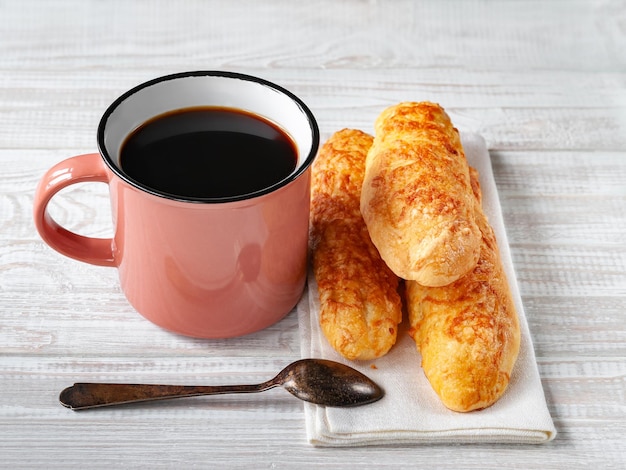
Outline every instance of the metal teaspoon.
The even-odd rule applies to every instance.
[[[281,386],[299,399],[320,405],[335,407],[359,406],[375,402],[383,397],[384,392],[377,384],[360,372],[346,365],[334,361],[319,359],[302,359],[290,364],[273,378],[263,383],[247,385],[202,386],[96,383],[77,383],[63,390],[59,397],[61,404],[73,410],[77,410],[139,402],[197,396],[234,393],[252,393],[265,391],[275,387]]]

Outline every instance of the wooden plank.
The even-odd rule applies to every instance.
[[[287,87],[302,98],[312,109],[317,118],[324,138],[342,127],[354,127],[372,133],[374,119],[386,107],[405,100],[428,100],[442,103],[459,129],[479,133],[485,137],[489,148],[514,150],[527,149],[618,150],[626,147],[626,114],[623,107],[626,102],[626,91],[615,92],[616,75],[606,74],[580,73],[576,76],[563,72],[529,72],[495,76],[484,72],[439,70],[368,70],[367,79],[354,80],[349,70],[311,70],[303,80],[301,71],[296,72],[286,69],[268,73],[255,69],[249,72],[264,77]],[[95,151],[95,134],[100,117],[108,105],[125,90],[150,77],[158,76],[160,72],[137,73],[135,77],[123,80],[111,70],[108,74],[116,77],[109,82],[96,72],[83,73],[81,83],[89,83],[97,76],[98,82],[85,88],[71,88],[69,78],[60,84],[57,71],[44,74],[56,78],[46,81],[40,71],[33,71],[0,88],[0,98],[8,108],[0,114],[0,125],[7,130],[0,135],[0,148],[17,149],[77,148]]]

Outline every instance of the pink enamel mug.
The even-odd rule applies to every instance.
[[[224,338],[244,335],[261,330],[279,321],[293,309],[302,294],[306,279],[310,191],[310,168],[319,147],[319,131],[313,114],[299,98],[281,87],[260,78],[230,72],[202,71],[169,75],[141,84],[122,95],[104,113],[97,131],[98,153],[75,156],[57,164],[44,175],[35,193],[34,218],[38,232],[47,244],[62,254],[87,263],[118,268],[121,286],[130,304],[145,318],[172,332],[198,338]],[[275,181],[261,182],[247,189],[234,189],[244,176],[253,182],[260,177],[264,165],[248,168],[248,161],[257,165],[265,159],[264,147],[251,144],[241,150],[222,149],[224,159],[234,162],[235,174],[213,175],[204,185],[201,170],[192,172],[206,194],[187,194],[184,190],[162,189],[141,176],[159,155],[166,158],[165,184],[177,172],[179,163],[185,160],[188,150],[184,146],[143,148],[146,160],[138,162],[138,174],[129,174],[121,163],[133,136],[161,117],[183,112],[187,109],[239,113],[260,120],[288,136],[294,148],[293,169]],[[114,229],[112,238],[91,238],[74,233],[59,225],[49,214],[47,204],[62,188],[81,182],[105,182],[109,188]],[[219,183],[226,188],[224,193],[208,191]],[[175,127],[168,124],[159,133],[176,133]]]

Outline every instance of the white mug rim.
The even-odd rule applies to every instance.
[[[250,75],[234,72],[210,70],[183,72],[162,76],[137,85],[118,97],[105,111],[100,121],[97,132],[97,142],[100,153],[106,164],[114,174],[132,186],[144,192],[167,199],[182,202],[205,203],[225,203],[251,199],[271,193],[289,184],[299,178],[311,165],[318,151],[320,138],[318,125],[313,114],[303,101],[294,94],[286,89],[267,80]],[[191,77],[204,77],[202,76],[218,77],[248,81],[267,87],[293,101],[308,123],[311,134],[311,144],[306,155],[302,155],[301,161],[293,172],[283,179],[274,184],[260,190],[249,193],[224,197],[203,198],[180,195],[160,191],[144,184],[128,176],[115,161],[106,142],[106,133],[112,114],[129,98],[142,90],[167,81]]]

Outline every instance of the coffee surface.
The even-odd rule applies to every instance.
[[[200,107],[173,111],[156,117],[143,124],[128,137],[122,146],[120,160],[121,168],[127,176],[149,188],[174,196],[198,199],[226,198],[245,195],[268,188],[290,175],[296,167],[297,151],[293,140],[278,126],[259,116],[237,109],[211,107]]]

